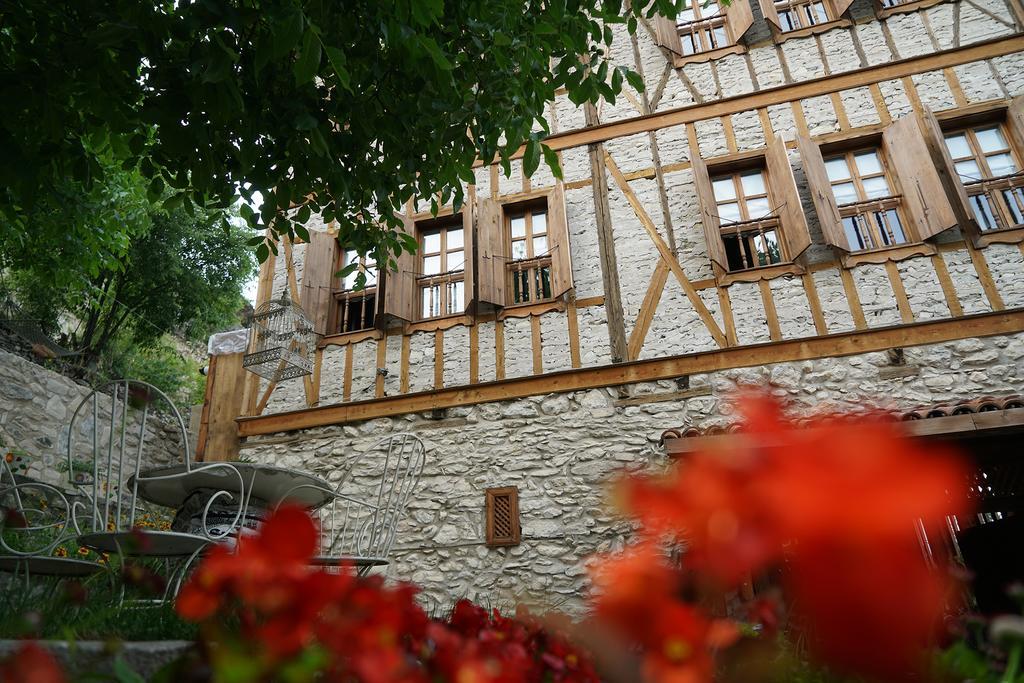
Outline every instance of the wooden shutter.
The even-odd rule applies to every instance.
[[[803,136],[797,136],[797,143],[804,173],[807,180],[824,240],[829,244],[849,252],[850,246],[845,233],[820,150],[810,138]]]
[[[477,216],[477,250],[478,258],[476,270],[477,278],[477,294],[479,302],[499,307],[504,306],[506,302],[506,267],[507,259],[505,242],[503,212],[500,204],[494,200],[485,198],[478,201],[476,212]]]
[[[925,139],[920,118],[913,113],[899,119],[884,130],[882,138],[883,146],[887,159],[901,189],[901,202],[907,216],[914,225],[914,233],[918,239],[924,240],[957,225],[957,218],[949,201]]]
[[[838,19],[842,17],[847,11],[852,4],[853,0],[833,0],[834,4],[835,14],[835,18]]]
[[[727,7],[723,8],[726,18],[726,23],[731,36],[734,42],[738,42],[753,24],[753,16],[749,0],[733,0]]]
[[[667,18],[659,14],[652,18],[652,22],[655,30],[655,40],[657,44],[679,55],[683,54],[682,44],[678,31],[676,21]]]
[[[547,200],[547,217],[548,245],[551,256],[552,266],[551,282],[552,290],[552,297],[559,298],[573,287],[572,264],[570,248],[564,185],[558,181],[553,191],[549,193]]]
[[[779,134],[769,145],[766,152],[766,163],[769,179],[769,184],[774,200],[778,206],[778,213],[781,223],[781,239],[785,244],[789,260],[796,260],[810,245],[809,231],[796,183],[784,141]]]
[[[694,177],[694,181],[701,209],[701,219],[709,256],[713,262],[717,263],[722,268],[728,271],[728,261],[720,231],[720,225],[710,177],[706,165],[695,148],[691,152],[691,165]]]
[[[464,249],[464,273],[465,309],[467,313],[472,313],[475,307],[476,298],[475,277],[475,237],[474,233],[475,223],[474,206],[472,202],[468,202],[463,205],[462,214]]]
[[[777,29],[782,30],[781,22],[773,0],[759,0],[760,7],[765,20],[773,24]]]
[[[491,546],[507,546],[518,545],[521,540],[521,530],[519,518],[518,497],[518,491],[516,487],[486,489],[486,545]]]
[[[977,235],[979,231],[966,191],[955,169],[955,165],[949,152],[940,126],[933,113],[927,107],[921,116],[922,129],[933,163],[958,224],[971,235]]]
[[[328,334],[328,327],[338,246],[335,236],[325,232],[309,231],[310,241],[306,246],[304,253],[304,264],[300,305],[313,324],[316,333],[322,335]]]
[[[376,317],[377,327],[384,329],[396,320],[410,322],[416,319],[416,272],[417,254],[404,251],[397,258],[397,270],[393,271],[381,265],[379,273],[383,280],[383,300],[382,315]],[[404,216],[399,216],[403,224],[402,232],[416,236],[415,225],[411,218]]]
[[[1006,126],[1010,135],[1014,142],[1017,150],[1024,150],[1024,95],[1012,99],[1006,113]]]

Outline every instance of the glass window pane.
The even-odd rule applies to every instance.
[[[511,228],[511,233],[513,237],[520,237],[525,236],[525,218],[521,216],[512,218],[510,222]]]
[[[857,201],[857,196],[855,186],[851,183],[841,183],[833,186],[833,191],[837,204],[843,204]]]
[[[824,23],[828,21],[827,14],[823,3],[820,2],[810,5],[810,12],[813,24]]]
[[[542,234],[547,232],[546,213],[542,212],[532,214],[532,221],[531,232],[533,235]]]
[[[882,173],[883,171],[878,155],[875,151],[854,154],[856,166],[860,175],[862,176]]]
[[[526,244],[525,240],[518,240],[512,242],[512,251],[511,256],[513,260],[525,259],[527,256]]]
[[[767,230],[763,236],[757,235],[754,240],[757,251],[758,265],[767,265],[781,262],[781,250],[775,230]]]
[[[961,181],[965,183],[977,181],[981,179],[981,172],[977,162],[972,159],[955,163],[955,168],[959,176]]]
[[[533,253],[535,257],[545,255],[548,250],[546,237],[542,236],[533,239]]]
[[[696,16],[692,7],[688,7],[681,10],[677,17],[677,24],[692,22]]]
[[[459,280],[448,283],[448,313],[452,314],[464,311],[464,281]]]
[[[713,42],[716,47],[722,47],[728,45],[729,42],[726,33],[724,25],[713,28]]]
[[[461,249],[457,251],[449,251],[446,255],[446,272],[449,272],[463,269],[465,260],[464,253]]]
[[[793,12],[786,10],[788,11],[780,11],[779,14],[781,27],[783,32],[795,30],[798,26]]]
[[[423,271],[422,275],[427,276],[435,275],[441,273],[441,261],[440,256],[428,256],[423,258]]]
[[[1015,225],[1024,224],[1024,188],[1019,187],[1003,191],[1003,196],[1012,216]]]
[[[987,161],[992,174],[997,177],[1007,175],[1014,173],[1017,169],[1012,157],[1009,153],[1001,153],[986,157]]]
[[[721,13],[721,8],[717,2],[712,2],[708,7],[702,7],[702,17],[709,18],[719,16]]]
[[[367,268],[365,271],[366,278],[365,282],[365,286],[367,288],[376,286],[377,282],[377,268]]]
[[[751,220],[755,220],[765,218],[771,214],[771,207],[767,198],[758,198],[756,199],[748,200],[747,205],[748,216]]]
[[[429,253],[435,253],[440,251],[441,240],[439,231],[431,231],[423,234],[423,251]]]
[[[970,203],[979,226],[983,230],[993,230],[999,227],[994,215],[990,201],[988,196],[984,194],[974,195],[969,197]]]
[[[731,203],[723,204],[718,205],[718,214],[721,222],[724,223],[741,221],[741,216],[739,206],[735,201]]]
[[[1007,149],[1008,146],[1006,140],[998,126],[974,130],[981,150],[986,153]]]
[[[422,288],[422,316],[426,318],[435,317],[440,315],[440,291],[438,285],[433,285]]]
[[[344,277],[342,285],[345,290],[351,290],[355,285],[358,270],[354,270],[353,272]],[[353,263],[357,263],[359,259],[358,253],[353,250],[346,250],[344,255],[343,264],[343,268]]]
[[[946,145],[951,156],[955,159],[973,156],[966,135],[962,133],[953,134],[945,136]]]
[[[743,174],[740,179],[744,194],[748,196],[753,195],[766,194],[764,179],[763,175],[761,171],[755,171]]]
[[[550,267],[545,266],[536,270],[538,277],[536,283],[536,287],[538,294],[538,299],[548,298],[552,297],[551,288]]]
[[[884,176],[878,176],[870,178],[865,178],[862,182],[867,199],[879,198],[889,196],[890,192],[888,184]]]
[[[897,214],[895,210],[889,210],[872,212],[879,233],[884,244],[888,245],[901,244],[907,241]]]
[[[449,250],[460,249],[464,246],[463,235],[463,231],[462,227],[457,229],[448,229],[446,235],[446,248]]]
[[[870,236],[862,229],[862,225],[857,219],[857,217],[847,217],[842,219],[843,228],[848,242],[852,251],[857,251],[871,248]]]
[[[731,177],[712,179],[713,191],[716,201],[720,202],[730,200],[736,198],[735,186]]]
[[[842,157],[838,157],[831,159],[825,160],[825,167],[829,178],[832,182],[851,178],[846,160]]]
[[[530,300],[529,289],[528,271],[524,270],[514,272],[513,277],[514,301],[516,303],[526,302]]]
[[[683,53],[683,55],[690,55],[695,54],[698,50],[698,42],[695,35],[691,33],[687,33],[682,35],[681,36],[681,42]]]

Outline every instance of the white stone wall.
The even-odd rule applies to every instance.
[[[883,352],[724,371],[688,377],[684,385],[673,381],[533,397],[521,400],[448,409],[440,420],[420,413],[256,438],[242,445],[245,458],[311,471],[333,482],[341,481],[359,453],[390,433],[413,432],[429,447],[426,470],[398,534],[388,577],[415,581],[442,607],[465,595],[494,605],[524,601],[575,612],[581,611],[587,557],[623,544],[630,528],[609,509],[606,484],[622,469],[656,467],[664,462],[657,440],[666,428],[730,423],[735,419],[729,400],[736,387],[766,383],[803,413],[872,405],[903,410],[934,402],[1024,391],[1024,333],[911,348],[905,349],[906,376],[891,378],[891,357]],[[519,487],[523,543],[513,548],[489,548],[484,545],[484,489],[503,486]],[[617,403],[621,392],[635,395],[677,391],[683,386],[706,389],[706,395],[686,399],[626,406]]]
[[[0,458],[10,451],[24,451],[28,469],[20,472],[36,479],[63,486],[68,484],[67,475],[58,469],[58,465],[66,461],[71,420],[80,403],[91,393],[91,388],[16,355],[0,350],[0,438],[3,442]],[[142,468],[184,462],[184,447],[181,429],[160,403],[159,408],[164,411],[147,419],[146,443],[142,455]],[[75,456],[91,455],[92,410],[90,401],[75,420]],[[110,398],[100,398],[98,411],[100,444],[106,443],[110,432]],[[137,412],[132,411],[126,431],[126,453],[135,454],[139,425]],[[186,412],[183,416],[187,428],[189,416]],[[0,488],[10,482],[0,481]]]

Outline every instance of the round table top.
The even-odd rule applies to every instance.
[[[242,476],[247,494],[251,501],[273,506],[286,500],[314,509],[320,507],[330,500],[332,493],[330,482],[303,471],[256,463],[230,462],[225,464],[236,469]],[[239,478],[227,467],[214,467],[215,463],[195,463],[188,474],[184,465],[175,465],[145,470],[139,473],[138,494],[144,500],[170,508],[180,508],[191,494],[200,489],[208,489],[238,492]],[[134,483],[134,476],[127,481],[130,488]]]
[[[96,562],[82,559],[42,556],[28,556],[6,555],[0,557],[0,571],[9,572],[26,572],[30,575],[60,576],[75,577],[89,576],[103,569],[103,565]]]
[[[132,532],[99,532],[84,534],[76,538],[79,544],[101,552],[137,557],[186,557],[214,543],[203,537],[193,534],[165,531],[151,531],[145,530]]]

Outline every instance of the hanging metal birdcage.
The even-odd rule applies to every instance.
[[[269,301],[259,306],[253,314],[250,326],[251,331],[250,350],[243,358],[243,367],[264,378],[278,382],[311,374],[313,369],[312,354],[316,339],[313,324],[298,305],[291,302],[285,294],[281,299]]]

